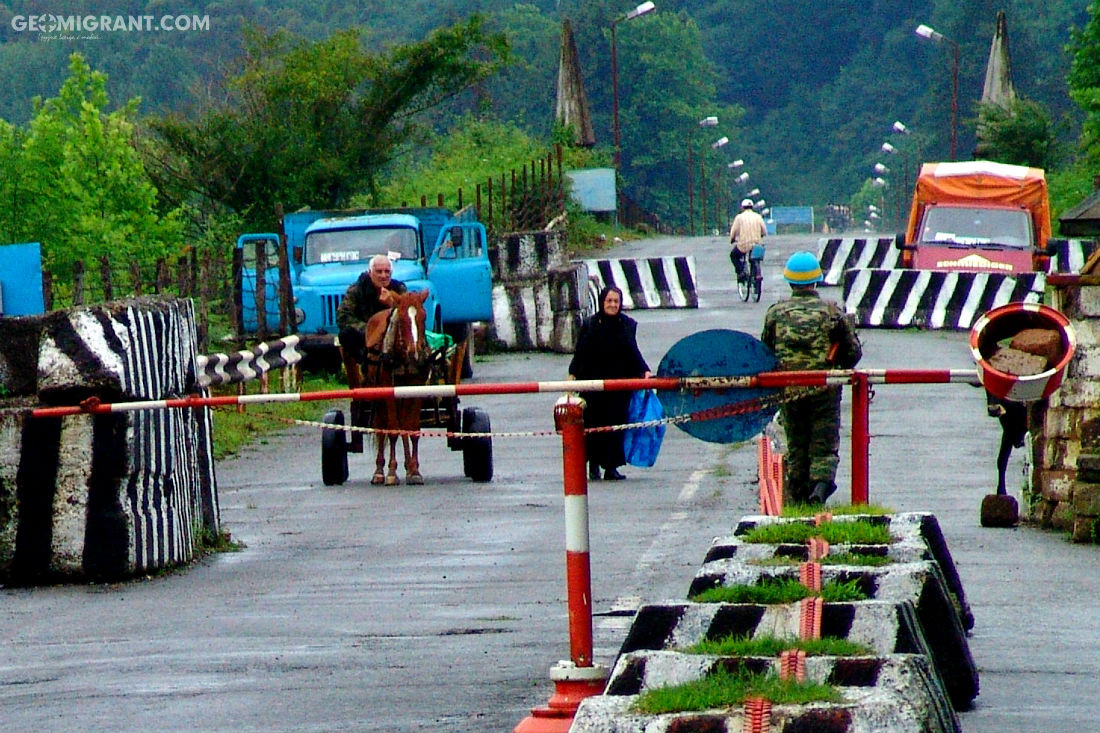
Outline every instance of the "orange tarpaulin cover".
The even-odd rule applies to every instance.
[[[1036,246],[1042,249],[1051,235],[1051,222],[1048,193],[1043,169],[978,160],[974,161],[923,164],[917,182],[906,233],[906,242],[916,242],[916,233],[922,210],[926,204],[955,204],[1017,206],[1030,210],[1037,239]]]

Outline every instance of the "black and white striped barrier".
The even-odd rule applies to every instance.
[[[818,257],[826,285],[838,285],[843,281],[844,273],[847,269],[862,268],[891,269],[897,267],[900,252],[895,246],[893,237],[887,238],[821,238],[818,242]]]
[[[900,269],[853,269],[845,271],[843,281],[843,299],[845,311],[853,316],[860,327],[920,327],[932,329],[968,330],[982,313],[1010,302],[1039,302],[1045,288],[1045,275],[1041,273],[1021,273],[1014,276],[998,273],[944,272]]]
[[[898,267],[900,251],[896,248],[894,237],[886,238],[820,238],[818,242],[818,258],[821,265],[826,285],[837,285],[843,283],[845,271],[851,269],[890,269]],[[1049,272],[1066,273],[1079,273],[1084,263],[1097,246],[1093,240],[1070,239],[1051,239],[1048,246],[1055,249],[1050,261]]]
[[[197,356],[196,365],[199,386],[205,388],[210,386],[236,383],[256,379],[270,370],[295,365],[301,361],[302,353],[298,350],[299,336],[291,335],[280,339],[259,344],[251,350]]]
[[[623,309],[699,308],[695,258],[691,256],[666,256],[668,257],[608,259],[588,259],[582,261],[588,266],[590,275],[598,279],[599,287],[614,285],[623,291]]]
[[[6,348],[9,320],[0,321],[0,361],[11,361],[14,356],[37,364],[37,382],[12,381],[17,390],[0,403],[0,507],[0,583],[27,584],[73,579],[119,579],[190,561],[194,555],[197,530],[218,533],[220,520],[212,454],[209,408],[117,414],[80,414],[57,418],[32,418],[26,407],[35,404],[70,404],[94,397],[104,401],[157,399],[197,392],[194,313],[189,300],[141,298],[15,320],[16,342],[29,344],[33,334],[36,349],[15,356]]]
[[[1053,246],[1055,253],[1051,258],[1049,272],[1054,273],[1060,273],[1075,274],[1080,273],[1086,260],[1097,248],[1096,240],[1066,239],[1052,239],[1048,246]]]
[[[495,284],[492,295],[493,317],[490,338],[494,347],[511,350],[549,350],[565,353],[572,353],[582,321],[594,313],[587,269],[583,264],[574,263],[563,267],[554,267],[544,272],[542,277]]]

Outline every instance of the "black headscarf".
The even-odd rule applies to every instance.
[[[611,292],[617,293],[622,300],[622,291],[614,286],[606,286],[599,292],[599,311],[583,323],[569,372],[580,379],[624,378],[641,377],[649,368],[641,354],[636,341],[637,322],[621,311],[613,316],[604,312],[604,302]]]

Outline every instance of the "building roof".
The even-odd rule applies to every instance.
[[[1059,217],[1060,233],[1064,236],[1100,236],[1100,190],[1097,190],[1075,206],[1070,208]]]

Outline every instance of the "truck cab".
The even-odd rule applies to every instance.
[[[1045,271],[1048,262],[1047,245],[1051,232],[1049,202],[1044,172],[1040,169],[983,161],[924,164],[918,177],[906,232],[897,236],[896,245],[901,251],[901,266],[908,268],[939,271],[996,272],[1008,274]]]
[[[287,277],[281,279],[278,264],[280,236],[276,234],[246,234],[238,238],[237,247],[243,250],[240,295],[243,329],[249,333],[260,331],[256,293],[263,279],[265,331],[279,324],[279,294],[283,279],[289,279],[294,324],[306,348],[334,345],[337,332],[336,312],[347,288],[368,268],[372,257],[381,254],[392,260],[393,278],[404,283],[411,291],[429,291],[425,306],[429,330],[445,331],[461,338],[469,322],[491,319],[491,274],[485,228],[470,215],[457,216],[442,208],[349,211],[307,211],[284,215],[283,224],[286,239]]]

